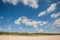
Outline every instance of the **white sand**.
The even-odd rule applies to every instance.
[[[0,36],[0,40],[60,40],[60,36]]]

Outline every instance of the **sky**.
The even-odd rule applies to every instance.
[[[38,32],[51,33],[60,33],[60,0],[0,0],[0,33],[1,31],[6,32],[30,32],[28,33]]]

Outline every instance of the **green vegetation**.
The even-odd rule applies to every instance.
[[[23,33],[13,32],[0,32],[0,35],[17,35],[28,36],[35,36],[46,35],[60,35],[60,33],[26,33],[28,32]]]

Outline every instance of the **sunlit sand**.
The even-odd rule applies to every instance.
[[[55,35],[57,36],[0,36],[0,40],[60,40],[60,35]]]

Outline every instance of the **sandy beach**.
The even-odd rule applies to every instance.
[[[0,40],[60,40],[60,36],[0,36]]]

